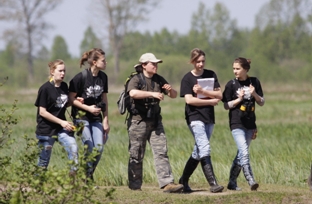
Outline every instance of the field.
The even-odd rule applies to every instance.
[[[116,188],[113,200],[104,202],[121,203],[237,203],[243,202],[250,203],[310,203],[312,199],[312,194],[309,190],[306,181],[310,172],[312,151],[312,105],[312,89],[310,84],[296,86],[280,86],[268,85],[263,87],[266,100],[265,106],[256,108],[258,131],[258,138],[252,142],[250,151],[251,157],[251,163],[256,180],[260,185],[258,192],[250,192],[246,181],[242,174],[238,177],[238,185],[243,188],[243,192],[235,192],[225,191],[216,195],[209,193],[208,186],[200,167],[196,169],[190,180],[191,187],[197,191],[191,194],[164,194],[158,187],[151,150],[148,145],[144,161],[144,183],[142,192],[131,192],[127,187],[128,139],[125,122],[125,115],[121,116],[118,112],[116,104],[120,88],[110,89],[109,98],[109,116],[111,129],[108,142],[105,147],[102,159],[95,173],[96,184],[101,187],[96,194],[101,201],[101,189]],[[180,98],[172,99],[166,97],[162,104],[162,116],[168,142],[169,156],[174,176],[177,181],[181,175],[185,164],[191,153],[194,142],[184,120],[184,100]],[[211,140],[212,150],[211,154],[216,176],[220,184],[226,186],[228,181],[230,166],[236,152],[236,146],[229,130],[227,113],[221,103],[215,107],[216,117],[216,123],[213,135]],[[13,158],[22,153],[24,147],[22,135],[35,136],[36,117],[36,109],[34,103],[36,96],[36,90],[32,91],[21,90],[14,92],[5,90],[0,92],[0,103],[7,107],[16,99],[18,100],[18,110],[15,115],[19,117],[20,122],[14,129],[12,135],[16,140],[10,151],[3,153],[10,154]],[[65,153],[59,144],[55,144],[50,165],[59,168],[65,168],[67,160]]]

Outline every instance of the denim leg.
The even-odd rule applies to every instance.
[[[96,148],[99,154],[96,156],[96,160],[93,164],[94,169],[95,169],[101,158],[104,148],[104,144],[103,135],[104,131],[102,123],[98,122],[92,122],[90,123],[91,127],[92,136],[93,144],[93,148]]]
[[[64,147],[67,153],[68,157],[68,159],[74,161],[74,165],[71,166],[71,170],[77,170],[78,158],[78,149],[76,141],[74,137],[69,136],[67,131],[63,130],[61,130],[58,134],[58,140],[63,147]]]
[[[233,130],[232,131],[232,135],[237,146],[238,150],[237,154],[234,160],[234,162],[240,164],[238,165],[243,166],[250,163],[249,154],[249,147],[252,139],[253,131],[254,130],[235,129]]]
[[[95,148],[96,148],[99,154],[96,157],[94,162],[88,162],[87,165],[90,168],[92,168],[91,172],[92,170],[93,172],[100,159],[103,151],[103,128],[102,123],[98,122],[91,122],[84,120],[77,120],[76,123],[82,122],[84,123],[84,127],[82,133],[82,137],[81,137],[83,145],[86,145],[87,147],[87,154],[92,152],[94,147]]]
[[[36,135],[36,136],[38,140],[38,146],[41,150],[38,160],[38,166],[47,168],[49,164],[52,151],[52,148],[55,141],[55,139],[49,136],[44,136]]]
[[[210,156],[211,149],[210,144],[210,139],[213,131],[214,125],[215,124],[206,124],[200,121],[192,121],[189,126],[189,128],[191,131],[194,137],[195,143],[194,148],[192,153],[192,157],[197,160],[200,160],[205,157]]]

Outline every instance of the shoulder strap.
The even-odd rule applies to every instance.
[[[83,88],[87,79],[87,69],[84,69],[82,72],[82,80]]]
[[[86,69],[85,69],[81,72],[82,74],[82,82],[80,87],[79,88],[79,92],[77,94],[80,96],[82,96],[84,90],[85,84],[87,80],[87,74],[88,70]]]
[[[140,87],[138,87],[141,91],[144,87],[145,88],[146,85],[145,78],[143,75],[143,73],[139,73],[137,74],[139,78],[139,82],[138,86]]]
[[[160,88],[160,92],[162,92],[162,86],[165,84],[162,84],[162,81],[159,75],[157,73],[152,76],[156,78],[154,78],[157,83],[159,84]],[[153,87],[154,90],[154,85],[152,85]]]

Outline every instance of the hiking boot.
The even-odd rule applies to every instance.
[[[178,184],[171,183],[167,184],[164,188],[164,192],[167,193],[179,193],[183,190],[183,186],[182,184]]]
[[[203,172],[210,186],[210,192],[214,193],[218,193],[223,191],[224,187],[219,185],[218,184],[215,176],[214,173],[212,165],[210,156],[208,156],[201,159],[201,164]]]

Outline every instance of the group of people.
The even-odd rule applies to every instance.
[[[95,158],[89,158],[87,161],[86,172],[87,178],[93,180],[93,174],[100,160],[110,129],[108,117],[107,98],[108,86],[107,75],[103,71],[106,67],[105,51],[95,48],[83,54],[80,60],[80,67],[87,62],[88,68],[74,76],[69,86],[63,81],[66,73],[66,69],[64,61],[58,59],[49,63],[50,74],[49,81],[43,84],[39,89],[37,99],[34,105],[38,107],[37,116],[36,136],[38,140],[38,145],[41,149],[38,161],[38,166],[46,169],[49,163],[52,151],[52,147],[56,140],[65,148],[69,159],[74,161],[74,165],[72,165],[70,174],[74,175],[77,169],[78,157],[78,150],[76,141],[74,135],[74,130],[78,124],[83,124],[82,134],[81,138],[83,144],[87,149],[85,157],[87,158],[95,149],[96,153]],[[65,114],[67,106],[72,106],[71,114],[72,122],[66,120]]]
[[[191,175],[200,163],[204,174],[212,193],[222,192],[224,187],[218,184],[215,176],[211,159],[210,141],[215,123],[214,106],[223,101],[225,110],[229,110],[229,126],[237,146],[237,153],[232,164],[227,189],[238,191],[242,189],[237,186],[237,178],[242,170],[251,190],[257,190],[259,184],[255,181],[250,164],[249,151],[250,142],[257,137],[257,131],[255,111],[255,103],[261,106],[265,103],[260,82],[257,78],[248,76],[251,60],[239,57],[233,61],[233,71],[235,78],[229,81],[222,92],[217,76],[214,71],[205,69],[205,52],[195,47],[191,52],[190,62],[193,66],[192,70],[185,74],[181,82],[180,91],[180,97],[185,98],[185,119],[195,141],[193,150],[186,163],[178,184],[175,184],[168,156],[167,141],[162,121],[160,103],[164,98],[164,94],[175,99],[178,95],[177,91],[161,76],[157,74],[158,63],[162,63],[162,59],[157,59],[153,53],[146,53],[141,56],[138,63],[134,66],[139,74],[130,79],[126,90],[133,100],[127,121],[127,127],[129,139],[128,185],[131,190],[141,190],[143,179],[143,161],[147,142],[149,142],[152,149],[159,186],[165,192],[174,193],[182,191],[186,193],[193,192],[188,183]],[[101,49],[95,48],[84,53],[80,61],[80,67],[87,61],[89,68],[77,74],[70,82],[69,87],[63,81],[66,69],[63,61],[59,60],[49,63],[50,71],[50,80],[40,87],[35,105],[38,106],[36,135],[38,139],[38,144],[42,149],[37,165],[47,169],[51,154],[53,145],[56,139],[52,136],[57,136],[57,140],[63,145],[68,154],[68,158],[77,164],[77,145],[73,133],[74,124],[83,123],[82,140],[83,144],[87,146],[88,154],[95,149],[98,153],[94,161],[87,163],[86,175],[93,180],[93,173],[101,157],[105,143],[108,137],[109,129],[107,94],[108,93],[107,76],[103,71],[106,67],[105,53]],[[210,90],[198,84],[198,80],[207,78],[212,79],[213,84]],[[68,122],[65,117],[66,106],[72,106],[71,118],[74,118],[74,123]],[[86,114],[76,120],[78,111],[82,111]],[[74,165],[70,173],[74,173],[77,169]],[[141,83],[142,77],[145,82],[145,87]]]

